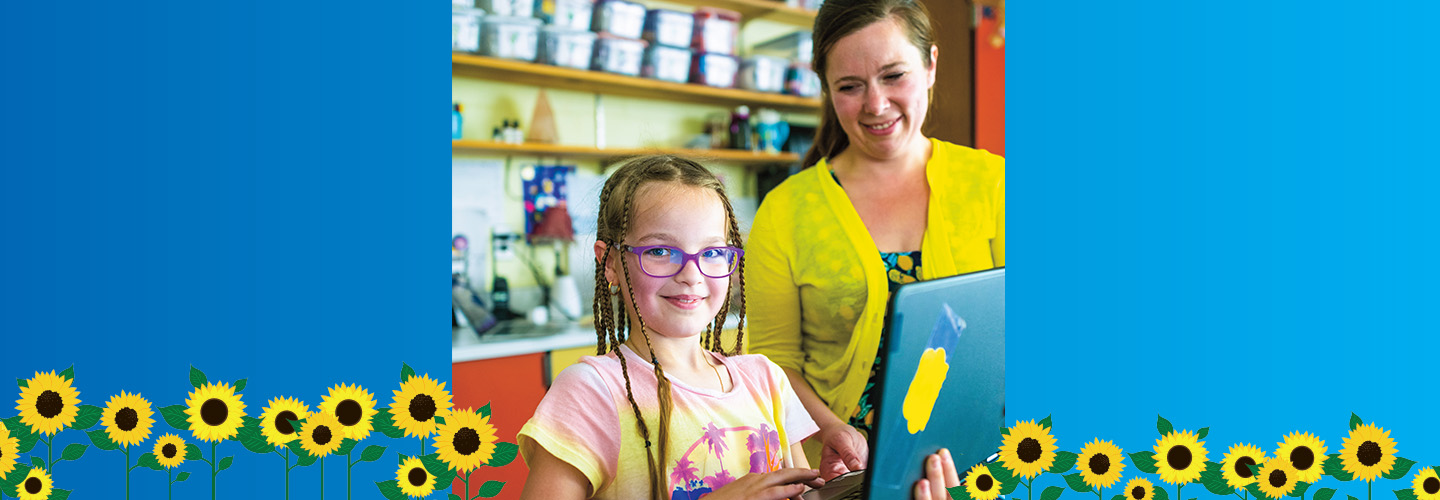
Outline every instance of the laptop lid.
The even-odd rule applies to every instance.
[[[891,296],[883,346],[885,356],[874,396],[878,402],[865,483],[868,499],[909,498],[914,483],[922,478],[924,457],[942,448],[949,448],[960,474],[995,453],[1002,441],[1004,394],[1005,270],[996,269],[904,285]]]

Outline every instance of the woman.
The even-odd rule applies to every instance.
[[[865,466],[869,451],[863,434],[872,423],[870,391],[881,359],[878,350],[889,293],[900,284],[1004,266],[1004,162],[999,156],[925,137],[923,129],[936,73],[936,48],[926,9],[915,0],[827,0],[818,13],[813,32],[814,66],[822,81],[824,110],[816,141],[804,160],[808,167],[769,193],[758,211],[747,248],[747,277],[750,281],[751,352],[764,354],[784,369],[799,397],[821,429],[819,438],[806,441],[806,451],[826,479]]]

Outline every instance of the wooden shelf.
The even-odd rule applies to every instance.
[[[745,104],[754,107],[767,107],[789,112],[819,112],[821,100],[796,96],[711,87],[697,84],[685,84],[599,72],[452,52],[452,74],[548,88],[557,88],[626,96],[689,102],[729,107]],[[749,3],[769,3],[758,0],[745,0]],[[718,4],[708,0],[705,4]]]
[[[542,157],[556,157],[602,159],[616,159],[649,154],[670,154],[687,157],[701,162],[708,161],[732,162],[750,164],[794,163],[800,161],[799,155],[794,153],[779,153],[773,154],[753,151],[731,150],[709,150],[658,148],[611,148],[601,149],[585,146],[558,145],[529,143],[517,145],[490,141],[468,140],[452,140],[452,151],[457,152],[488,153],[507,155],[530,155]]]
[[[791,25],[803,28],[808,30],[812,28],[816,16],[815,12],[785,5],[783,1],[773,0],[666,0],[675,3],[693,6],[704,6],[715,7],[739,12],[742,17],[742,23],[759,19]]]

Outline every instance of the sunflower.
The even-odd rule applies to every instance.
[[[1434,468],[1426,467],[1420,470],[1414,477],[1412,483],[1414,493],[1419,500],[1440,500],[1440,477]]]
[[[247,414],[242,410],[246,407],[230,385],[222,383],[208,383],[191,392],[187,401],[185,412],[193,434],[199,440],[210,442],[217,442],[234,437],[243,423],[242,418]]]
[[[1286,436],[1281,443],[1277,443],[1279,447],[1275,453],[1277,457],[1284,458],[1289,461],[1298,474],[1297,481],[1313,483],[1319,480],[1323,473],[1323,463],[1326,459],[1328,450],[1323,441],[1308,433],[1301,433],[1297,431]]]
[[[341,425],[332,414],[317,411],[311,414],[309,418],[301,425],[300,434],[300,444],[303,449],[312,456],[323,457],[333,452],[339,448],[343,439],[343,429]]]
[[[48,499],[52,492],[52,479],[45,469],[41,468],[32,468],[24,479],[17,486],[17,498],[21,500],[44,500]]]
[[[308,419],[310,413],[307,405],[295,399],[286,397],[273,398],[262,413],[261,420],[261,433],[269,444],[273,446],[283,446],[299,438],[290,422]]]
[[[1154,497],[1154,487],[1152,483],[1146,479],[1141,477],[1136,477],[1128,482],[1125,488],[1124,495],[1127,500],[1152,500]]]
[[[434,439],[439,458],[456,471],[464,472],[477,468],[491,458],[495,449],[496,436],[494,427],[487,422],[489,418],[469,409],[465,410],[453,410],[446,418],[445,424],[441,425]]]
[[[1205,468],[1207,451],[1196,435],[1188,431],[1172,432],[1157,440],[1154,450],[1160,479],[1167,483],[1181,485],[1196,481]]]
[[[153,452],[158,462],[167,469],[176,467],[182,464],[186,459],[187,446],[183,439],[174,434],[167,433],[159,437],[156,442]]]
[[[12,471],[18,459],[18,438],[11,436],[7,426],[2,422],[0,422],[0,478]]]
[[[427,496],[434,492],[436,479],[426,471],[419,457],[411,457],[403,461],[397,471],[397,481],[402,493],[414,498],[419,498]]]
[[[1298,480],[1298,473],[1289,461],[1281,456],[1266,461],[1265,468],[1261,469],[1257,477],[1257,486],[1263,494],[1273,499],[1280,499],[1289,494],[1295,487]]]
[[[1118,481],[1124,468],[1122,451],[1111,442],[1103,441],[1097,439],[1083,446],[1077,461],[1079,465],[1081,477],[1084,483],[1094,488],[1108,488]]]
[[[348,438],[358,441],[362,440],[369,435],[373,428],[373,418],[378,412],[374,398],[369,392],[357,385],[340,384],[330,389],[329,394],[323,397],[317,411],[327,413],[334,416],[342,432],[341,439]]]
[[[1395,441],[1388,436],[1388,432],[1373,424],[1360,425],[1352,429],[1348,437],[1344,439],[1340,455],[1343,470],[1352,474],[1357,479],[1369,482],[1374,480],[1382,474],[1389,473],[1396,462],[1396,455]]]
[[[985,464],[981,463],[976,465],[965,473],[964,483],[966,491],[973,500],[992,500],[998,497],[1001,484],[990,472]]]
[[[151,428],[154,422],[151,404],[138,394],[129,394],[124,391],[119,395],[113,396],[107,403],[102,415],[102,420],[107,436],[114,442],[125,447],[137,445],[145,440],[149,436]]]
[[[1224,457],[1222,465],[1222,475],[1227,483],[1231,488],[1238,489],[1244,488],[1248,485],[1256,482],[1255,475],[1248,466],[1255,465],[1263,466],[1266,462],[1264,451],[1249,444],[1242,445],[1232,445],[1229,451]]]
[[[400,390],[395,391],[391,411],[396,427],[403,430],[406,436],[426,438],[435,433],[438,425],[433,418],[438,415],[442,416],[452,408],[451,396],[444,388],[444,382],[433,380],[425,376],[413,376],[401,384]]]
[[[1005,466],[1018,475],[1027,478],[1033,478],[1052,465],[1056,456],[1056,440],[1050,433],[1048,429],[1031,421],[1023,421],[1016,424],[1003,439],[1000,454]]]
[[[21,421],[30,427],[34,432],[47,434],[52,436],[75,421],[79,411],[79,393],[68,380],[51,371],[42,373],[37,372],[35,377],[26,381],[27,386],[22,389],[16,408],[22,417]]]

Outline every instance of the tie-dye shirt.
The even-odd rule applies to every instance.
[[[773,471],[784,466],[793,446],[818,431],[781,369],[762,355],[721,356],[712,353],[728,370],[733,386],[726,392],[692,386],[671,377],[672,410],[667,462],[663,466],[672,499],[693,499],[717,489],[748,473]],[[517,438],[521,453],[528,462],[538,445],[585,474],[597,499],[649,499],[649,475],[645,447],[636,425],[617,353],[588,357],[561,372],[529,421],[524,425]],[[634,397],[649,427],[653,442],[658,446],[658,418],[657,380],[650,363],[622,345]]]

